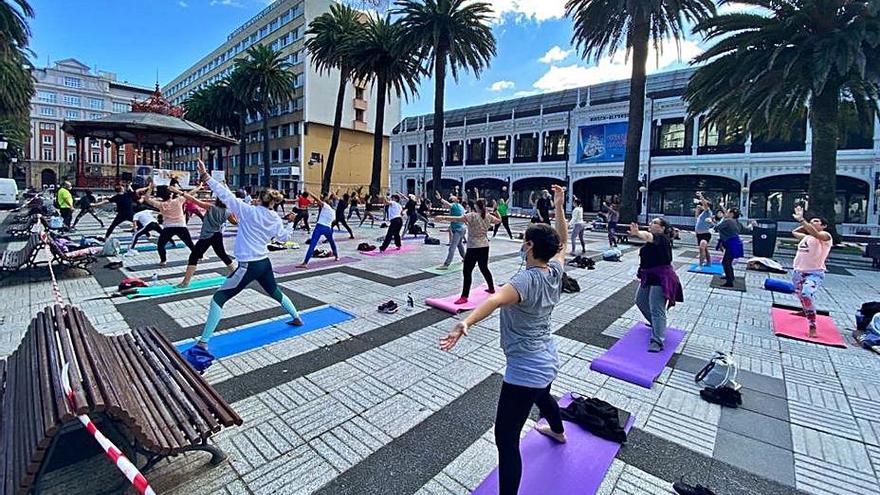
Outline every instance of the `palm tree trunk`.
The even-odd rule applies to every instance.
[[[269,103],[267,100],[263,105],[263,115],[262,113],[263,121],[263,162],[264,180],[263,185],[266,187],[272,187],[271,174],[270,176],[271,169],[270,158],[269,135]]]
[[[387,91],[386,87],[387,83],[384,77],[378,77],[376,87],[377,91],[376,106],[376,118],[375,122],[372,169],[369,193],[374,196],[379,194],[381,185],[382,167],[382,156],[384,133],[384,118],[386,95]]]
[[[649,33],[649,23],[640,21],[633,26],[632,37],[632,48],[633,64],[630,85],[628,124],[622,184],[620,214],[620,222],[624,224],[636,221],[639,213],[638,196],[638,186],[640,163],[640,150],[643,132],[646,78],[646,66],[648,53]]]
[[[444,124],[444,114],[446,59],[446,51],[439,47],[435,47],[435,92],[433,123],[432,176],[432,189],[429,197],[433,197],[434,193],[441,190],[442,180],[442,159]]]
[[[243,112],[239,117],[239,156],[240,160],[239,167],[239,187],[244,189],[246,177],[246,160],[247,156],[246,143],[246,118]]]
[[[839,98],[840,86],[830,82],[825,85],[823,92],[814,96],[811,103],[810,120],[812,131],[811,156],[811,168],[809,180],[809,208],[812,213],[826,218],[829,223],[828,229],[837,243],[838,237],[835,226],[836,174],[836,165],[839,134]]]
[[[321,193],[323,195],[328,194],[331,184],[336,152],[338,147],[341,128],[344,101],[347,82],[347,78],[343,75],[348,73],[346,68],[341,68],[340,81],[337,96],[334,120],[334,124],[331,138],[331,142],[326,161],[326,166],[322,180]]]

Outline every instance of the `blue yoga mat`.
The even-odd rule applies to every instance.
[[[724,274],[723,267],[721,264],[713,263],[709,266],[703,265],[701,266],[697,263],[692,263],[688,271],[694,273],[709,274],[723,276]]]
[[[218,359],[237,354],[339,323],[353,319],[354,315],[332,306],[322,308],[300,313],[305,325],[298,327],[288,325],[289,317],[253,325],[239,329],[218,334],[210,340],[209,351]],[[177,351],[182,352],[192,346],[192,340],[176,345]]]
[[[147,252],[156,251],[159,247],[155,244],[147,244],[143,245],[135,246],[135,250],[139,252]],[[182,243],[175,243],[166,245],[166,249],[177,249],[185,247],[186,245]]]

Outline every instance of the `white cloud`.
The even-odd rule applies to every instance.
[[[539,62],[547,64],[551,64],[555,62],[561,61],[567,58],[574,50],[564,50],[556,44],[546,52],[542,57],[538,59]]]
[[[564,66],[551,65],[550,69],[534,83],[533,87],[542,92],[550,92],[615,80],[628,79],[631,75],[632,65],[630,60],[625,62],[622,54],[618,54],[616,59],[604,57],[594,66],[589,67],[579,64]],[[696,42],[688,40],[682,40],[679,54],[673,41],[664,42],[662,52],[658,57],[656,52],[652,47],[649,51],[647,72],[650,74],[679,63],[686,63],[703,51]]]
[[[503,17],[507,15],[511,16],[518,22],[529,20],[540,22],[552,19],[562,18],[565,14],[565,6],[566,0],[486,0],[493,7],[495,14],[495,22],[499,23],[503,22]]]
[[[181,0],[179,2],[178,0],[178,5],[183,8],[187,8],[189,5],[185,1]]]
[[[223,6],[228,6],[240,8],[244,6],[242,4],[234,0],[212,0],[209,5],[212,6],[220,5]]]
[[[515,85],[514,81],[500,80],[502,81],[497,81],[493,83],[489,86],[490,91],[496,92],[503,91],[508,89],[512,89]]]

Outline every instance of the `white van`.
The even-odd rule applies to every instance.
[[[4,178],[0,178],[0,208],[14,208],[18,206],[18,190],[17,185],[14,179]]]

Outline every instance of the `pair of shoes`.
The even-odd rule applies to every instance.
[[[682,481],[678,481],[673,484],[673,488],[676,493],[680,495],[715,495],[713,491],[699,484],[695,485],[690,485]]]
[[[389,314],[393,314],[397,312],[399,308],[397,304],[393,300],[389,300],[378,307],[379,312]]]
[[[718,404],[725,407],[736,408],[742,404],[742,397],[740,392],[730,387],[724,386],[725,387],[711,388],[706,388],[700,391],[700,396],[708,402]]]
[[[652,341],[649,345],[648,350],[648,352],[652,353],[656,353],[662,351],[663,349],[663,345],[657,342]]]
[[[468,302],[468,298],[466,297],[461,297],[455,301],[454,304],[456,305],[460,305],[465,304]]]

